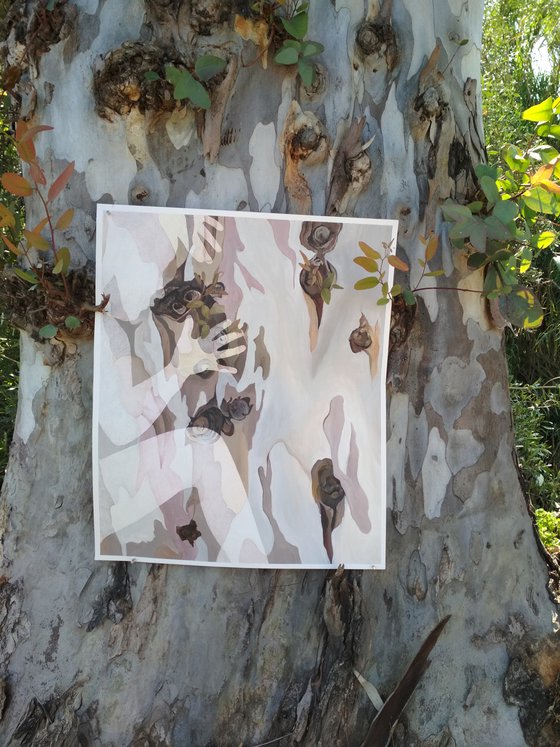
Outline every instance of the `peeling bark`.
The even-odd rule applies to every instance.
[[[90,451],[92,343],[80,341],[60,361],[50,346],[23,334],[19,411],[0,511],[3,569],[0,583],[1,745],[253,745],[282,738],[287,745],[361,746],[375,712],[353,673],[356,668],[387,698],[430,629],[450,613],[452,617],[432,654],[432,662],[393,731],[392,744],[422,747],[558,744],[557,644],[545,564],[539,554],[516,472],[502,333],[475,292],[422,291],[416,311],[395,305],[388,379],[388,499],[387,570],[383,572],[249,571],[98,563],[93,560]],[[49,172],[75,159],[76,173],[56,208],[75,207],[77,218],[65,238],[77,266],[93,258],[96,201],[178,206],[345,214],[400,219],[398,252],[409,259],[411,286],[420,278],[421,236],[437,233],[441,247],[429,268],[445,270],[441,285],[480,289],[481,274],[467,274],[464,260],[449,247],[438,206],[444,198],[468,199],[473,189],[473,165],[484,158],[478,99],[481,2],[406,0],[310,4],[309,37],[325,45],[313,88],[304,90],[293,69],[272,63],[246,66],[257,50],[249,32],[244,39],[233,30],[235,14],[248,13],[245,4],[176,0],[79,0],[59,6],[66,21],[31,44],[31,20],[44,12],[35,0],[14,4],[14,21],[4,49],[11,85],[26,117],[56,129],[39,137],[38,152]],[[150,99],[142,71],[166,59],[159,50],[192,64],[194,54],[218,49],[231,61],[224,79],[212,92],[213,106],[205,115]],[[367,353],[367,318],[351,338],[359,357]],[[126,49],[135,50],[119,75],[106,72]],[[318,511],[336,513],[318,490]],[[27,214],[38,223],[41,206],[31,201]]]

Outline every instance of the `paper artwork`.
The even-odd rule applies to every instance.
[[[383,568],[385,560],[385,376],[389,329],[389,306],[377,306],[378,290],[358,291],[352,286],[365,272],[353,262],[362,241],[382,252],[396,243],[396,223],[391,221],[114,206],[99,206],[97,230],[97,295],[110,297],[105,312],[96,315],[93,455],[96,558],[240,567]]]

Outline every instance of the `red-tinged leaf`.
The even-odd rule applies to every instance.
[[[425,251],[425,258],[426,262],[430,262],[436,254],[438,247],[439,240],[437,234],[431,233],[428,240]]]
[[[73,160],[61,173],[52,184],[48,192],[48,200],[53,201],[62,191],[68,183],[74,171],[75,163]]]
[[[24,137],[26,133],[29,128],[28,123],[24,120],[19,120],[16,122],[15,133],[15,140],[19,142]]]
[[[550,178],[554,170],[555,165],[552,161],[540,167],[534,174],[530,176],[530,181],[533,186],[540,184],[544,180]]]
[[[374,260],[378,260],[381,259],[381,254],[375,250],[366,243],[362,241],[359,241],[359,246],[362,252],[368,257]]]
[[[44,172],[36,162],[30,163],[30,175],[34,182],[37,184],[44,186],[46,185],[46,177]]]
[[[36,249],[39,251],[47,251],[51,248],[48,240],[39,234],[25,229],[23,233],[26,240],[31,247]]]
[[[21,252],[18,247],[15,246],[8,237],[3,234],[0,234],[1,237],[8,249],[13,252],[16,256],[20,256]]]
[[[33,192],[33,188],[29,181],[17,173],[7,172],[2,175],[1,180],[2,186],[9,192],[17,196],[26,197],[30,196]]]
[[[48,218],[43,218],[32,230],[32,232],[37,234],[41,233],[48,223]]]
[[[21,137],[17,137],[16,133],[16,140],[20,143],[24,143],[28,141],[32,140],[41,132],[46,131],[50,131],[54,129],[53,127],[45,125],[39,125],[28,128],[26,131]]]
[[[74,208],[69,208],[59,217],[56,223],[55,228],[57,230],[64,230],[69,227],[73,219],[74,213]]]
[[[32,141],[27,141],[25,142],[16,143],[16,149],[19,156],[22,161],[26,163],[31,163],[36,157],[36,153],[34,145]]]
[[[396,269],[405,272],[409,270],[408,264],[399,258],[393,255],[392,255],[387,258],[388,263]]]
[[[11,210],[4,205],[0,204],[0,227],[15,227],[16,223],[15,218]]]

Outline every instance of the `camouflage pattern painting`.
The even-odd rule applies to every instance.
[[[96,558],[241,567],[383,568],[385,560],[385,380],[390,307],[378,305],[377,289],[358,293],[352,286],[364,273],[353,261],[361,240],[373,247],[395,246],[397,224],[393,221],[116,206],[98,207],[97,238],[97,295],[110,297],[104,313],[97,314],[95,338],[94,415],[94,503]]]

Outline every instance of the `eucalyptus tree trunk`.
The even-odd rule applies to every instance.
[[[38,153],[49,175],[75,160],[77,171],[55,207],[77,211],[65,237],[76,268],[94,261],[95,202],[397,218],[400,222],[398,253],[412,268],[405,282],[416,285],[424,252],[421,236],[438,235],[440,249],[429,267],[446,271],[439,285],[463,290],[424,290],[416,307],[394,307],[388,378],[388,455],[387,570],[356,572],[232,570],[94,561],[90,453],[92,341],[79,341],[63,349],[23,332],[19,411],[2,503],[3,575],[0,581],[1,745],[246,745],[361,745],[376,711],[352,671],[356,668],[386,698],[429,631],[448,614],[452,616],[432,654],[432,662],[392,734],[393,745],[558,745],[554,706],[560,657],[553,633],[554,608],[547,592],[547,568],[539,553],[517,476],[501,329],[479,294],[482,276],[467,272],[464,259],[450,248],[438,206],[446,197],[466,202],[474,196],[473,165],[483,159],[478,78],[483,0],[339,0],[310,2],[308,38],[325,44],[312,85],[305,88],[294,66],[276,65],[259,44],[259,24],[233,20],[251,4],[205,0],[80,0],[56,3],[14,2],[4,61],[24,118],[55,129],[38,137]],[[212,106],[205,112],[174,102],[165,86],[149,88],[144,75],[166,61],[191,63],[206,51],[228,59],[227,69],[211,86]],[[42,217],[39,203],[30,200],[26,210],[33,225]]]

